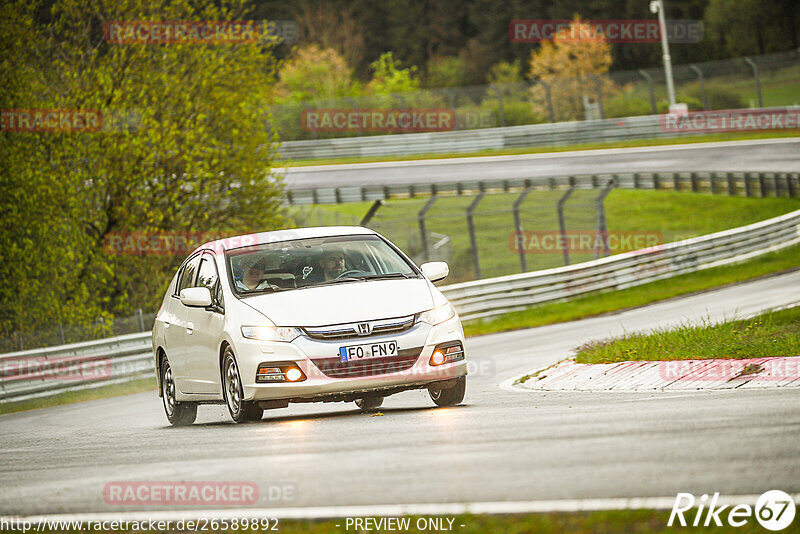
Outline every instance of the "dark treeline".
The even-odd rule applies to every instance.
[[[255,0],[254,18],[293,19],[300,22],[303,42],[313,42],[337,49],[361,78],[368,75],[368,65],[389,50],[406,65],[416,65],[424,82],[431,64],[446,58],[460,57],[463,70],[447,80],[436,80],[437,84],[460,85],[484,83],[491,66],[502,61],[525,63],[536,45],[510,42],[508,35],[509,22],[516,19],[570,19],[576,14],[586,19],[654,19],[647,0],[512,0],[504,2],[493,0]],[[673,44],[671,52],[676,64],[782,51],[800,46],[800,2],[796,0],[665,0],[667,19],[703,20],[705,31],[703,42],[695,44]],[[660,45],[648,44],[614,44],[612,70],[638,69],[660,65],[661,56]]]

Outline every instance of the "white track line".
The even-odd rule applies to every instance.
[[[578,499],[560,500],[454,503],[338,506],[283,508],[258,508],[118,512],[88,513],[27,516],[0,516],[0,521],[28,521],[35,524],[47,521],[104,521],[117,520],[140,521],[163,521],[262,518],[295,519],[330,519],[352,517],[392,517],[410,515],[431,516],[471,514],[508,514],[650,509],[663,510],[672,509],[676,496],[662,497]],[[745,504],[754,505],[760,495],[719,495],[718,504]],[[795,502],[800,502],[800,493],[791,496]]]

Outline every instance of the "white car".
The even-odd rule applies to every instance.
[[[450,270],[445,262],[425,263],[419,268],[390,241],[369,229],[358,227],[327,227],[265,232],[210,242],[198,248],[183,263],[172,280],[158,312],[152,336],[159,393],[168,419],[174,426],[194,423],[198,404],[225,403],[235,422],[260,420],[264,409],[287,407],[290,402],[354,401],[363,410],[377,410],[386,396],[410,389],[427,388],[434,403],[440,406],[456,405],[464,399],[467,372],[463,328],[453,307],[432,282],[445,278]]]

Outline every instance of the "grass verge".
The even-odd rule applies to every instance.
[[[570,301],[543,304],[521,311],[508,313],[490,320],[466,322],[464,326],[466,335],[472,336],[570,321],[640,306],[682,295],[689,294],[788,270],[800,266],[800,244],[775,252],[769,253],[741,263],[709,269],[618,291],[606,293],[595,293]]]
[[[617,338],[590,342],[579,349],[576,359],[577,363],[609,363],[640,360],[647,361],[700,359],[740,359],[758,357],[783,357],[800,355],[800,305],[794,308],[766,313],[746,320],[732,320],[717,324],[706,323],[699,325],[686,324],[673,328],[658,329],[648,333],[627,334]]]
[[[709,142],[761,139],[793,137],[800,135],[800,129],[789,130],[745,132],[734,132],[664,139],[659,138],[609,142],[599,142],[573,145],[557,146],[530,147],[510,149],[489,149],[466,152],[444,153],[433,153],[406,155],[369,156],[330,158],[278,162],[279,165],[294,167],[377,162],[460,158],[469,157],[515,155],[603,149],[702,143]]]
[[[5,414],[85,401],[143,392],[148,391],[156,392],[156,384],[155,375],[151,378],[140,379],[125,383],[115,384],[84,390],[80,390],[62,393],[49,397],[4,403],[0,404],[0,415]]]

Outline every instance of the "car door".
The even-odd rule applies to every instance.
[[[195,283],[195,287],[206,287],[210,290],[216,309],[212,310],[196,307],[192,308],[186,307],[187,324],[185,328],[186,336],[186,356],[187,364],[192,368],[192,377],[188,385],[192,393],[201,394],[221,394],[221,385],[219,365],[219,346],[224,326],[224,303],[221,298],[220,284],[218,272],[213,254],[206,252],[202,254],[198,270],[198,275]]]
[[[186,331],[189,320],[188,313],[189,308],[179,300],[180,290],[194,286],[201,257],[198,253],[186,262],[180,271],[175,290],[170,299],[170,323],[165,325],[165,335],[167,356],[169,360],[176,386],[183,393],[191,392],[190,383],[195,372],[187,358],[187,346],[188,338]]]

